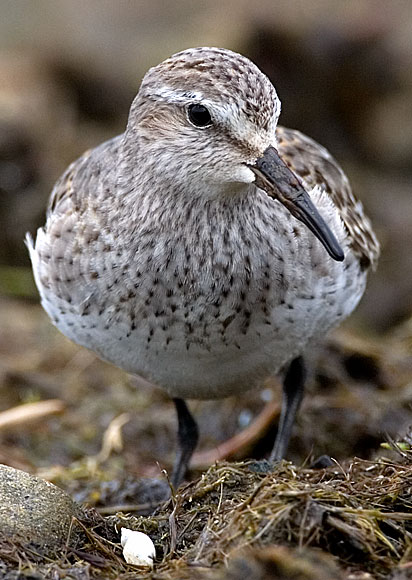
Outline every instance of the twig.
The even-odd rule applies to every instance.
[[[242,431],[226,441],[212,449],[207,450],[195,453],[191,462],[191,467],[202,469],[208,467],[218,461],[229,458],[236,454],[244,447],[250,445],[261,438],[262,434],[267,430],[276,417],[278,417],[280,412],[280,406],[278,402],[271,401],[267,403],[261,412],[251,424]]]
[[[65,409],[65,404],[62,400],[54,399],[50,399],[52,400],[40,401],[33,403],[28,403],[17,406],[2,412],[0,412],[0,430],[10,429],[11,428],[24,425],[38,421],[48,416],[62,413]]]

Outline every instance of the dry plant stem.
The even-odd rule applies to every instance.
[[[145,511],[152,508],[154,509],[163,502],[159,502],[153,503],[131,504],[119,504],[110,506],[98,507],[96,509],[97,512],[102,515],[112,515],[121,512],[127,513],[134,512],[140,512]]]
[[[91,543],[95,545],[108,559],[114,559],[123,566],[127,566],[123,559],[118,556],[114,551],[107,547],[104,542],[106,542],[113,546],[112,542],[108,542],[108,541],[104,539],[99,537],[94,531],[89,529],[78,519],[74,517],[72,522],[81,527],[84,532]]]
[[[0,413],[0,430],[9,429],[39,421],[50,415],[62,414],[65,409],[65,404],[63,401],[56,399],[50,399],[52,400],[42,401],[20,405],[7,410]]]
[[[178,505],[176,501],[172,512],[169,517],[170,535],[170,548],[169,557],[173,556],[174,553],[176,548],[177,542],[177,527],[176,520],[175,516]]]

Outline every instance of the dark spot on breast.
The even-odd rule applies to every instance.
[[[220,308],[220,307],[222,303],[222,298],[223,297],[219,296],[215,298],[212,303],[216,308]]]
[[[86,237],[85,241],[87,245],[89,245],[93,242],[97,241],[99,237],[99,233],[96,231],[91,233]]]
[[[222,322],[223,329],[226,329],[235,318],[236,316],[234,313],[225,318]]]

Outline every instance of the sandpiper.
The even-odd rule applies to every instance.
[[[202,47],[181,51],[147,72],[132,106],[125,132],[92,150],[71,164],[52,190],[45,228],[38,229],[36,241],[27,240],[42,305],[56,326],[68,337],[130,373],[142,375],[166,390],[174,400],[178,416],[178,450],[171,481],[177,486],[182,481],[199,436],[196,424],[184,400],[226,397],[261,385],[266,376],[281,374],[284,379],[282,413],[271,461],[284,457],[295,417],[304,392],[304,350],[352,312],[364,292],[368,268],[376,264],[380,248],[360,202],[355,199],[342,169],[324,148],[300,132],[277,126],[281,103],[270,80],[247,58],[225,49]]]

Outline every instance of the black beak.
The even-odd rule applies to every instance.
[[[319,213],[299,179],[285,164],[274,147],[269,146],[265,151],[263,156],[257,160],[256,164],[249,166],[256,176],[255,184],[266,192],[268,196],[278,200],[289,210],[292,215],[306,225],[311,232],[317,237],[331,257],[337,261],[343,261],[344,253],[336,238]]]

